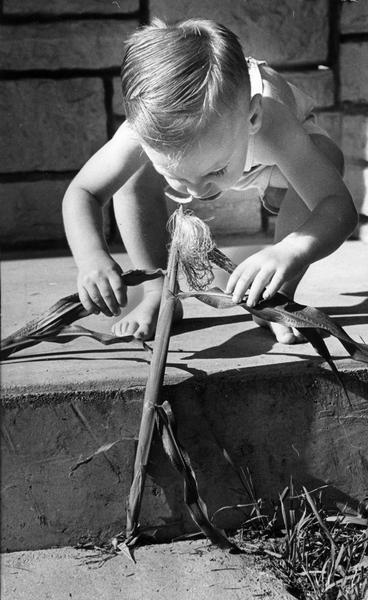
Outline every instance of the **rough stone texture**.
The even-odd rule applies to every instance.
[[[3,0],[3,11],[4,15],[15,15],[44,14],[51,15],[74,14],[82,15],[91,13],[94,14],[124,14],[139,10],[139,0],[119,0],[114,2],[110,0],[54,0],[50,3],[43,0]]]
[[[352,195],[357,209],[360,214],[368,216],[368,167],[351,164],[347,164],[346,166],[344,179]]]
[[[314,99],[316,108],[332,106],[334,104],[335,88],[335,84],[333,74],[330,69],[323,69],[306,72],[288,72],[284,74],[284,77],[291,83],[306,93]]]
[[[52,170],[57,171],[78,169],[106,140],[106,120],[104,106],[104,93],[102,81],[94,78],[77,78],[60,80],[38,79],[3,81],[0,102],[0,111],[3,117],[0,123],[0,149],[1,163],[0,168],[2,172],[31,171],[43,171]]]
[[[75,542],[78,538],[88,540],[103,531],[105,536],[111,536],[124,528],[124,508],[130,485],[130,474],[134,457],[143,389],[122,392],[102,393],[95,397],[88,394],[64,395],[56,405],[36,402],[29,398],[21,411],[12,412],[13,425],[4,422],[7,440],[3,466],[7,465],[3,482],[8,488],[4,499],[2,536],[6,543],[3,549],[47,547],[55,544],[59,538],[63,545]],[[70,471],[81,457],[86,457],[102,445],[121,439],[116,446],[101,454],[90,465],[82,466],[70,476]],[[163,521],[169,514],[168,508],[162,504],[163,493],[148,482],[148,493],[152,500],[153,508]],[[27,421],[32,424],[25,440],[21,432]],[[18,515],[17,520],[18,534],[14,537],[14,509]],[[31,465],[36,460],[40,466]],[[24,501],[28,507],[25,512]],[[11,477],[8,465],[13,473]]]
[[[240,234],[239,233],[252,235],[261,231],[261,207],[259,197],[255,190],[234,191],[230,190],[222,197],[211,202],[193,201],[190,205],[190,209],[194,211],[197,216],[208,223],[214,235]],[[170,212],[177,207],[177,204],[168,200],[168,208]]]
[[[122,97],[121,82],[120,78],[117,77],[113,79],[113,114],[119,117],[123,117],[124,115],[122,103]]]
[[[316,0],[310,3],[303,0],[286,0],[282,2],[275,2],[271,0],[232,0],[230,10],[227,2],[214,2],[210,0],[204,0],[200,3],[196,0],[150,0],[150,11],[151,17],[157,16],[171,21],[191,17],[202,17],[217,20],[232,29],[239,37],[244,46],[245,54],[268,60],[272,65],[306,63],[304,62],[324,63],[327,59],[328,21],[328,0]]]
[[[346,101],[368,103],[368,79],[366,76],[368,60],[368,42],[349,42],[341,45],[340,58],[341,100]]]
[[[341,33],[345,34],[350,33],[368,33],[368,4],[365,0],[357,2],[343,2],[342,5],[341,18],[340,25]]]
[[[339,146],[341,147],[342,129],[342,116],[340,112],[336,111],[318,112],[317,119],[318,123],[328,134],[335,142]]]
[[[69,181],[63,180],[43,180],[45,181],[9,183],[0,184],[0,210],[1,214],[0,225],[0,235],[3,243],[9,244],[13,243],[46,240],[59,240],[65,238],[61,212],[61,202]]]
[[[189,453],[201,492],[211,514],[223,506],[244,502],[244,495],[237,491],[237,478],[223,457],[221,446],[226,448],[237,464],[249,467],[258,493],[263,498],[274,498],[285,485],[289,475],[311,489],[329,480],[328,498],[351,507],[365,494],[364,467],[361,458],[367,451],[366,425],[362,417],[368,410],[366,395],[367,381],[364,375],[350,373],[345,376],[353,408],[348,407],[342,391],[329,373],[324,374],[315,369],[270,369],[260,367],[259,375],[239,369],[232,373],[210,375],[201,381],[197,378],[184,382],[178,378],[167,383],[162,397],[170,400],[177,421],[180,440]],[[2,468],[3,499],[2,520],[2,548],[9,551],[75,544],[84,540],[105,540],[124,529],[126,499],[129,491],[144,388],[127,388],[122,380],[118,388],[112,385],[104,391],[81,389],[57,393],[45,390],[40,394],[9,397],[4,393]],[[153,445],[143,508],[140,523],[158,528],[162,540],[194,530],[183,501],[182,486],[163,454],[160,443]],[[242,518],[236,511],[229,511],[217,517],[218,526],[240,526]],[[78,462],[114,442],[118,442],[69,475],[71,470]]]
[[[70,180],[45,179],[37,181],[0,183],[0,235],[2,243],[8,246],[31,243],[35,245],[43,241],[64,241],[65,237],[61,209],[62,199]],[[110,217],[108,204],[103,210],[104,232],[108,238],[110,230]]]
[[[136,28],[138,22],[134,20],[122,21],[93,19],[84,21],[74,21],[54,23],[40,23],[9,25],[1,27],[0,50],[0,68],[10,70],[45,69],[49,70],[70,69],[95,69],[119,67],[122,59],[124,38]]]
[[[71,548],[55,549],[43,551],[13,553],[2,556],[2,600],[173,600],[250,600],[260,599],[275,600],[290,600],[294,598],[286,592],[282,583],[271,570],[269,562],[248,553],[236,555],[209,545],[207,541],[200,540],[139,547],[135,550],[136,565],[124,553],[105,563],[102,568],[87,564],[94,552]]]
[[[346,158],[349,162],[353,161],[362,163],[363,161],[368,162],[368,116],[362,114],[360,115],[344,115],[342,122],[342,149]]]

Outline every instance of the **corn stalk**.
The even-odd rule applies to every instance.
[[[174,227],[171,246],[169,254],[167,271],[165,277],[152,357],[144,398],[142,414],[134,467],[133,479],[130,491],[127,509],[126,545],[132,557],[134,548],[140,538],[139,523],[139,518],[150,451],[155,426],[157,422],[164,448],[173,464],[184,478],[184,497],[191,515],[193,519],[208,538],[218,546],[236,551],[236,546],[230,542],[223,531],[214,526],[208,518],[206,506],[200,497],[194,473],[188,455],[177,440],[174,418],[168,402],[163,403],[161,395],[172,323],[177,295],[179,290],[177,280],[179,258],[178,249],[178,237],[181,228]]]
[[[177,280],[178,258],[176,249],[172,246],[169,254],[168,267],[164,282],[155,338],[155,341],[145,393],[138,442],[135,459],[133,479],[131,487],[127,509],[127,522],[126,531],[127,545],[133,541],[137,534],[138,528],[138,520],[140,511],[149,456],[156,419],[156,407],[161,401],[160,394],[162,386],[175,304],[175,294],[177,286]]]

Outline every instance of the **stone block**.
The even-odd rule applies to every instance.
[[[324,107],[333,106],[335,99],[335,84],[333,74],[330,69],[316,69],[316,70],[305,72],[288,72],[284,74],[284,77],[291,83],[313,98],[315,102],[315,106],[319,108]]]
[[[368,33],[368,3],[363,0],[359,2],[343,2],[341,13],[340,30],[342,34],[355,33]]]
[[[0,122],[0,151],[2,172],[47,171],[77,170],[107,140],[103,85],[101,80],[94,78],[74,78],[57,80],[39,79],[24,79],[3,82],[0,100],[0,112],[3,116]]]
[[[346,101],[368,103],[368,79],[366,75],[368,62],[368,42],[349,42],[341,45],[340,58],[341,101]]]
[[[63,196],[70,182],[69,178],[63,179],[45,179],[36,181],[24,181],[4,183],[0,184],[0,237],[3,243],[9,246],[18,246],[22,244],[31,244],[36,246],[38,242],[49,241],[61,241],[65,239],[61,208]],[[110,203],[103,208],[103,223],[105,236],[109,238],[111,220],[109,211]]]
[[[112,103],[113,111],[114,115],[121,117],[125,116],[124,115],[122,103],[122,99],[121,82],[120,78],[117,77],[113,79],[113,98]]]
[[[219,0],[203,0],[199,3],[195,0],[150,0],[150,13],[152,17],[158,17],[171,21],[193,17],[213,19],[229,27],[238,35],[243,45],[246,55],[250,55],[267,60],[273,65],[311,63],[323,63],[327,62],[329,29],[328,14],[328,0],[316,0],[309,2],[302,0],[285,0],[281,2],[274,2],[270,0],[232,0],[230,9],[229,3]]]
[[[0,184],[0,204],[1,208],[0,231],[2,242],[8,245],[23,243],[65,239],[61,209],[62,198],[69,183],[69,180],[43,180],[30,182],[4,183]]]
[[[50,3],[43,0],[3,0],[3,13],[6,15],[24,15],[39,14],[52,15],[75,14],[81,15],[88,14],[124,14],[133,12],[139,10],[139,0],[121,0],[114,2],[110,0],[54,0]]]
[[[317,122],[327,133],[336,144],[341,148],[342,130],[342,116],[340,112],[334,111],[327,111],[325,112],[321,112],[317,114]]]
[[[342,147],[345,157],[351,162],[360,162],[364,161],[368,164],[368,115],[358,114],[356,115],[344,115],[342,121]]]
[[[347,186],[352,195],[356,207],[359,213],[368,217],[368,167],[365,167],[354,164],[347,163],[346,165],[344,178]]]
[[[112,123],[112,127],[113,133],[115,133],[123,123],[125,119],[121,116],[118,116],[114,115],[113,118]]]
[[[257,191],[253,190],[236,191],[232,190],[227,192],[224,196],[216,200],[206,202],[197,200],[192,202],[189,207],[198,217],[207,222],[211,230],[214,235],[225,236],[229,234],[247,234],[252,235],[260,232],[262,228],[261,217],[261,207]],[[168,209],[170,213],[179,206],[174,202],[168,200]]]
[[[116,67],[120,66],[123,54],[123,41],[136,27],[139,22],[132,20],[123,21],[90,19],[85,21],[81,20],[49,23],[34,23],[18,25],[6,25],[1,28],[0,49],[0,65],[2,69],[11,70],[45,69],[52,71],[63,69],[96,69]]]

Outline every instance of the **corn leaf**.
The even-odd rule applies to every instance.
[[[289,313],[302,310],[303,312],[303,318],[310,321],[310,327],[317,327],[327,331],[332,335],[338,338],[349,354],[353,359],[364,362],[368,362],[368,346],[365,344],[360,344],[353,340],[340,326],[324,313],[318,309],[298,304],[281,294],[277,294],[267,301],[262,301],[252,310],[245,306],[248,311],[266,320],[282,323],[298,329],[301,327],[308,327],[307,323],[293,325],[290,321],[286,322],[290,317]],[[230,260],[221,250],[214,246],[208,255],[212,263],[230,274],[234,271],[237,265]],[[271,314],[265,308],[275,308],[277,305],[279,314]],[[254,310],[263,310],[263,315],[258,315]],[[284,302],[282,303],[280,296],[284,297]],[[327,357],[320,352],[323,357],[328,361]],[[303,334],[307,337],[304,330]],[[314,343],[309,339],[312,344]]]
[[[368,362],[368,345],[357,342],[350,337],[341,326],[334,321],[326,314],[318,309],[300,304],[288,298],[283,294],[277,293],[270,299],[260,301],[255,307],[249,307],[246,303],[246,296],[241,303],[234,303],[230,294],[226,294],[219,288],[215,287],[205,291],[199,291],[182,292],[177,296],[182,299],[193,297],[210,306],[221,309],[233,308],[237,306],[267,321],[279,323],[298,329],[303,333],[306,329],[306,337],[313,338],[315,348],[324,348],[325,355],[321,355],[330,362],[331,358],[327,358],[326,348],[322,340],[311,334],[311,329],[322,329],[339,340],[354,360]]]
[[[91,313],[85,310],[79,299],[79,295],[76,293],[62,298],[48,309],[41,315],[35,318],[6,338],[1,341],[1,359],[5,359],[11,354],[27,347],[35,345],[43,341],[50,341],[57,342],[60,340],[54,339],[61,333],[71,335],[71,339],[84,335],[90,336],[104,344],[113,343],[113,337],[83,328],[66,331],[65,327]],[[121,276],[122,282],[128,286],[135,286],[145,281],[154,279],[163,276],[165,272],[160,269],[153,271],[133,270],[125,272]],[[121,337],[116,341],[123,341]]]
[[[221,548],[239,551],[236,545],[231,542],[226,536],[223,530],[218,528],[209,520],[206,506],[199,494],[198,487],[194,472],[190,462],[189,455],[180,444],[177,438],[175,420],[169,403],[166,401],[156,406],[159,428],[163,442],[163,446],[173,465],[184,478],[184,498],[193,519],[200,529],[208,538],[212,542]]]
[[[123,441],[131,441],[131,438],[127,438],[123,437],[110,443],[105,444],[101,446],[95,451],[91,454],[85,458],[79,459],[77,463],[70,468],[69,476],[81,466],[87,464],[91,461],[97,456],[105,453],[113,447],[119,443]]]

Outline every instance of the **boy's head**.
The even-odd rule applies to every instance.
[[[155,150],[181,154],[202,133],[215,115],[220,116],[235,109],[239,101],[240,91],[244,96],[245,104],[250,95],[248,70],[241,46],[236,36],[224,26],[208,20],[192,19],[170,26],[156,19],[152,25],[140,29],[129,38],[122,66],[122,84],[124,108],[129,123],[139,136],[142,142]]]

